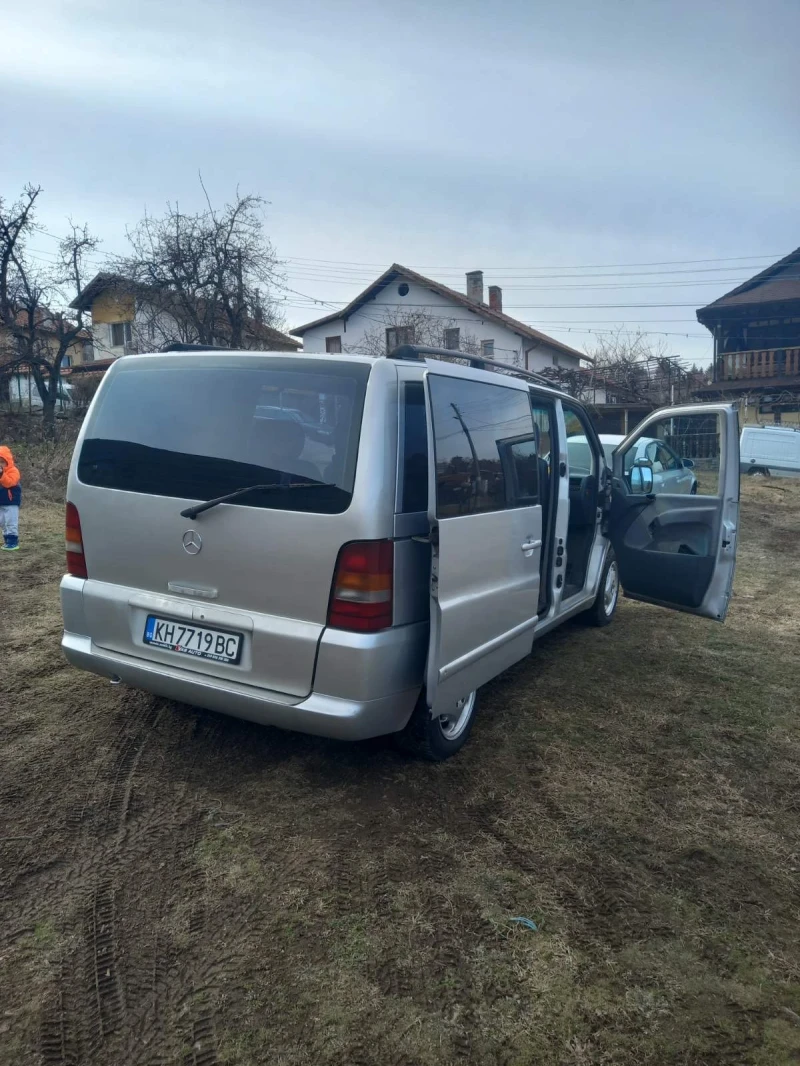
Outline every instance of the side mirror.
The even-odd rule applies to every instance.
[[[690,459],[683,459],[682,461],[683,467],[689,469],[694,469],[695,465],[694,461]]]
[[[631,470],[630,475],[631,492],[635,494],[649,494],[653,492],[654,480],[652,463],[646,459],[636,460]]]

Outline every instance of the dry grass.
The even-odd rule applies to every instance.
[[[627,602],[606,631],[567,625],[537,646],[531,658],[488,688],[470,745],[457,759],[438,767],[408,762],[381,742],[352,746],[271,731],[114,688],[65,667],[58,657],[57,579],[61,557],[61,510],[32,503],[23,511],[23,553],[1,563],[7,703],[0,783],[0,986],[6,989],[0,1023],[1,1062],[314,1064],[422,1066],[462,1063],[544,1066],[710,1064],[787,1066],[800,1058],[799,865],[800,861],[800,656],[797,649],[799,484],[747,481],[735,599],[726,626]],[[534,919],[536,933],[510,921],[518,915]]]

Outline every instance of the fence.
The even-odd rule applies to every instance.
[[[665,438],[666,443],[683,459],[691,459],[699,469],[719,469],[720,441],[716,415],[708,416],[692,415],[687,417],[670,419]]]

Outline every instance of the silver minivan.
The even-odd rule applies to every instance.
[[[262,723],[350,741],[394,733],[403,745],[437,761],[456,753],[471,732],[479,687],[530,653],[535,639],[578,613],[599,626],[611,622],[621,586],[629,597],[723,621],[734,573],[739,490],[738,423],[734,405],[693,405],[654,412],[617,447],[611,469],[585,407],[524,371],[455,353],[405,345],[383,358],[209,350],[124,357],[109,368],[76,442],[68,483],[66,526],[68,572],[61,584],[64,654],[73,665],[172,699]],[[705,479],[711,491],[698,496],[658,493],[648,460],[624,461],[641,436],[673,440],[699,420],[718,451]],[[568,441],[577,436],[587,442],[579,469],[570,470]]]

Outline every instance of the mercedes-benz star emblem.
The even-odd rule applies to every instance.
[[[202,545],[202,537],[196,530],[190,529],[183,534],[182,541],[183,547],[186,552],[191,555],[196,555],[201,551]]]

